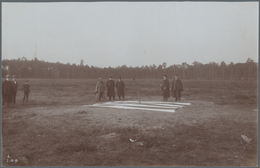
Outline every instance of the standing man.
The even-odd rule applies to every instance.
[[[23,103],[25,102],[25,98],[27,103],[28,101],[29,93],[30,91],[28,81],[25,81],[25,83],[23,87],[24,88],[24,92]]]
[[[183,86],[181,81],[178,77],[178,75],[175,75],[174,78],[172,85],[172,94],[174,98],[175,96],[175,100],[177,101],[179,100],[180,102],[181,98],[181,91],[183,91]]]
[[[114,91],[115,83],[113,79],[112,81],[112,77],[109,77],[109,81],[108,79],[106,86],[107,86],[107,95],[109,98],[110,101],[111,99],[112,96],[114,101],[115,99],[115,89]]]
[[[3,81],[2,86],[2,96],[3,100],[2,103],[4,106],[6,102],[8,106],[11,102],[12,104],[13,89],[13,85],[11,81],[9,80],[9,76],[7,73],[5,81]]]
[[[104,101],[105,98],[104,93],[105,88],[104,83],[101,79],[102,78],[99,78],[95,88],[96,100],[97,101],[101,101],[101,99],[102,97]]]
[[[13,79],[12,82],[13,86],[13,90],[12,103],[14,103],[15,105],[16,100],[16,96],[18,85],[18,83],[15,78],[15,75],[13,75]]]
[[[162,83],[161,88],[163,92],[163,101],[168,101],[166,100],[170,97],[169,86],[169,82],[166,75],[163,75],[163,79]]]
[[[123,100],[124,100],[124,91],[125,85],[123,81],[122,81],[120,76],[117,82],[116,83],[117,93],[120,101],[122,96]]]

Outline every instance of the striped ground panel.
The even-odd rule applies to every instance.
[[[172,102],[151,101],[141,101],[139,104],[139,101],[114,101],[115,102],[96,103],[98,104],[89,105],[87,106],[94,107],[104,107],[109,108],[126,109],[145,110],[155,111],[168,112],[175,112],[177,109],[182,107],[186,105],[190,105],[190,103]]]

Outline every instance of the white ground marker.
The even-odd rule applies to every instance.
[[[168,112],[175,112],[175,110],[184,106],[185,105],[190,105],[190,103],[171,102],[152,101],[141,101],[141,103],[138,102],[140,101],[114,101],[114,102],[96,103],[98,104],[87,105],[85,106],[96,107],[104,107],[111,108],[124,109],[143,110],[155,111]]]

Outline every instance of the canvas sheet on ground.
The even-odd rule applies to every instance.
[[[140,104],[139,101],[116,101],[112,102],[98,103],[90,105],[86,105],[86,106],[95,107],[104,107],[113,108],[124,109],[143,110],[157,111],[164,112],[176,112],[174,111],[186,105],[190,105],[190,103],[175,102],[171,102],[153,101],[140,101]]]

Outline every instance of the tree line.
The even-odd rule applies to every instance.
[[[203,79],[214,80],[218,79],[225,80],[257,79],[258,64],[252,60],[253,59],[248,58],[245,63],[233,63],[227,64],[223,61],[219,64],[214,62],[210,62],[205,64],[195,61],[190,65],[185,62],[181,64],[175,64],[168,66],[165,62],[158,66],[154,64],[149,66],[133,67],[128,67],[124,65],[112,68],[113,67],[108,67],[100,68],[100,67],[84,65],[84,60],[82,59],[78,65],[69,63],[65,64],[59,63],[60,62],[54,63],[41,61],[36,58],[32,60],[29,60],[25,57],[21,57],[23,58],[9,60],[9,59],[2,60],[2,78],[7,74],[14,75],[18,78],[38,78],[45,79],[43,78],[56,79],[62,79],[66,78],[71,79],[92,79],[101,77],[105,79],[111,76],[115,78],[121,77],[125,79],[161,79],[163,74],[167,74],[168,78],[172,78],[176,74],[182,79]]]

